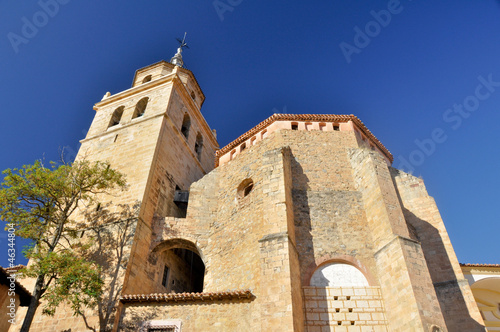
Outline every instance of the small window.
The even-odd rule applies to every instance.
[[[233,149],[230,154],[230,160],[233,160],[234,156],[236,152],[236,151],[237,150]]]
[[[319,125],[320,131],[326,131],[326,123],[320,123]]]
[[[189,115],[186,112],[183,119],[183,121],[181,129],[182,134],[184,135],[186,139],[188,138],[189,134],[190,126],[191,124]]]
[[[144,78],[142,82],[143,84],[151,81],[152,77],[152,75],[148,75],[145,77]]]
[[[253,188],[254,184],[252,179],[248,178],[248,179],[243,180],[238,187],[237,192],[239,197],[242,198],[243,198],[249,195]]]
[[[201,156],[203,144],[203,138],[199,132],[196,137],[195,150],[198,160],[201,160]]]
[[[196,96],[194,92],[195,91],[191,91],[191,98],[194,100],[196,100]]]
[[[339,131],[340,129],[338,125],[334,125],[333,127],[334,131]]]
[[[246,143],[243,143],[240,148],[240,152],[243,152],[241,151],[245,150],[246,147]]]
[[[144,115],[148,102],[149,98],[147,97],[145,97],[138,102],[135,109],[133,117],[134,118],[140,117]]]
[[[292,123],[291,125],[291,129],[294,130],[298,130],[298,123]]]
[[[256,141],[256,137],[255,136],[251,138],[250,143],[251,147],[253,145],[255,145]]]
[[[162,280],[162,285],[165,287],[167,287],[168,282],[169,270],[168,266],[165,265],[164,268]]]
[[[108,128],[119,124],[121,120],[122,115],[124,110],[124,106],[123,106],[116,108],[112,115]]]
[[[313,124],[311,123],[306,123],[305,125],[307,131],[308,129],[308,131],[313,129]]]

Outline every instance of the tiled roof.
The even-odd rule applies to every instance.
[[[393,161],[393,156],[389,151],[371,132],[363,123],[360,119],[353,115],[316,114],[278,114],[276,113],[271,116],[243,134],[227,145],[216,152],[216,164],[217,166],[219,157],[225,154],[260,131],[276,121],[311,121],[334,122],[345,122],[352,121],[366,136],[372,140],[391,162]]]
[[[478,264],[464,263],[460,263],[460,266],[467,267],[500,267],[500,264]]]
[[[15,283],[15,292],[19,295],[20,301],[20,306],[29,306],[32,296],[30,292],[22,285],[16,280]],[[25,266],[22,265],[18,265],[10,268],[4,268],[0,266],[0,283],[8,286],[9,288],[10,283],[10,279],[7,278],[21,268]],[[11,271],[16,268],[18,269],[15,271]]]
[[[192,293],[165,293],[143,294],[124,295],[120,297],[121,302],[181,302],[204,301],[212,301],[238,299],[249,299],[254,297],[250,290],[240,290],[238,291],[210,292]]]
[[[10,273],[14,273],[20,270],[21,269],[27,267],[24,265],[18,264],[20,265],[16,265],[11,267],[4,268],[4,270]]]

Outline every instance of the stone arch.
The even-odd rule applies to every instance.
[[[181,238],[173,238],[171,239],[165,240],[158,244],[152,249],[151,254],[157,254],[163,251],[175,248],[180,248],[192,251],[199,255],[203,262],[205,263],[205,259],[203,254],[199,247],[193,242],[189,240]]]
[[[205,262],[200,249],[196,244],[188,240],[180,238],[175,238],[163,241],[153,248],[150,255],[156,263],[156,286],[157,292],[173,292],[177,293],[192,292],[203,292],[204,278],[206,273]]]
[[[315,259],[315,262],[309,265],[304,272],[302,280],[304,286],[310,286],[310,282],[313,275],[316,271],[324,265],[332,263],[341,263],[351,265],[360,271],[364,276],[368,282],[368,286],[376,286],[379,284],[363,262],[356,258],[348,255],[325,255]]]

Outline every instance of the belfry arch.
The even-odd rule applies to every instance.
[[[158,259],[156,264],[157,268],[156,288],[159,292],[168,293],[181,293],[202,292],[204,283],[205,267],[201,252],[197,246],[193,242],[183,239],[178,238],[164,241],[156,246],[152,252]]]

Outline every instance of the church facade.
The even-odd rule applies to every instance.
[[[130,189],[124,193],[109,199],[113,206],[138,205],[138,215],[123,228],[119,222],[107,227],[113,232],[124,234],[120,253],[113,254],[112,271],[106,278],[107,301],[98,312],[87,311],[86,322],[62,307],[53,318],[43,316],[38,312],[32,326],[34,331],[87,331],[90,327],[120,331],[375,331],[485,331],[483,319],[456,256],[434,200],[427,192],[423,180],[391,167],[393,156],[355,115],[274,114],[220,150],[214,133],[203,117],[201,109],[205,97],[193,74],[179,63],[162,61],[137,70],[131,88],[113,95],[108,94],[94,107],[96,115],[77,158],[108,161],[114,169],[126,174]],[[9,331],[19,330],[22,321]]]

